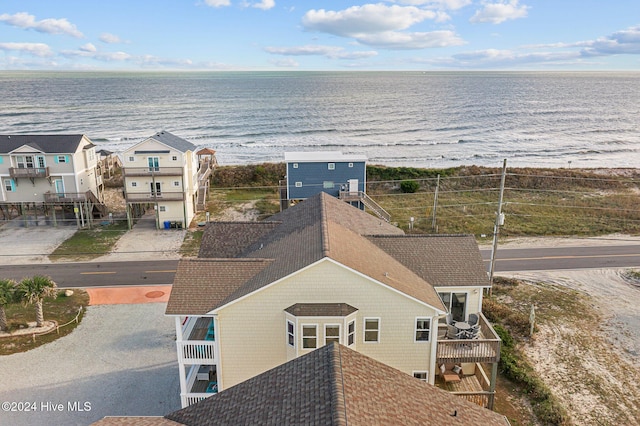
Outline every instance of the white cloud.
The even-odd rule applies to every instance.
[[[275,0],[262,0],[258,3],[256,3],[252,5],[252,7],[257,8],[264,10],[268,10],[273,8],[274,6],[275,8]]]
[[[341,47],[317,45],[304,45],[306,46],[284,47],[266,47],[264,50],[269,53],[287,56],[324,56],[331,59],[358,59],[371,57],[377,55],[377,52],[373,51],[358,51],[350,52]]]
[[[13,15],[5,14],[0,15],[0,21],[16,27],[27,29],[32,29],[39,32],[51,34],[66,34],[78,38],[85,37],[81,32],[77,30],[76,26],[64,18],[60,19],[55,19],[51,18],[38,21],[35,20],[35,16],[25,12],[21,12]]]
[[[124,42],[119,36],[112,34],[108,33],[104,33],[100,35],[99,40],[105,43],[109,44],[113,44],[124,43]]]
[[[380,48],[391,49],[421,49],[454,46],[465,44],[465,42],[452,31],[434,31],[432,32],[417,32],[413,33],[391,32],[386,32],[377,34],[363,35],[357,37],[358,42]]]
[[[291,58],[282,58],[278,59],[272,59],[268,62],[275,66],[285,68],[295,68],[299,66],[299,63]]]
[[[205,0],[205,4],[212,7],[221,7],[230,6],[230,0]]]
[[[0,43],[0,50],[7,51],[15,51],[29,54],[35,56],[41,57],[52,56],[53,53],[48,45],[43,43],[25,43],[7,42],[5,43]]]
[[[91,43],[87,43],[79,48],[79,50],[86,52],[96,52],[97,50],[95,46]]]
[[[473,23],[487,23],[499,24],[506,21],[526,17],[529,7],[525,5],[519,5],[517,0],[510,0],[506,2],[490,3],[485,3],[482,9],[476,12],[474,16],[469,21]]]
[[[302,18],[302,23],[306,30],[323,32],[344,37],[354,37],[361,34],[378,33],[389,31],[394,31],[406,29],[415,24],[428,19],[444,19],[441,15],[433,11],[421,9],[416,7],[389,6],[382,4],[367,4],[362,6],[354,6],[341,11],[313,10],[308,11]]]
[[[594,41],[586,42],[581,42],[586,46],[582,51],[583,56],[604,56],[620,54],[640,54],[640,26],[637,26],[616,32],[606,37],[600,38]]]
[[[424,6],[429,8],[447,10],[455,10],[460,9],[472,3],[472,0],[399,0],[399,3],[404,4],[418,6]]]
[[[76,50],[66,50],[59,52],[62,56],[70,58],[77,57],[81,57],[93,59],[106,62],[119,62],[131,60],[133,56],[125,52],[117,51],[119,52],[102,52],[98,51],[93,44],[89,43]]]

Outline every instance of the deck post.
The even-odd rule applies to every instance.
[[[499,363],[495,362],[493,364],[492,362],[492,367],[490,383],[490,393],[488,397],[488,404],[487,408],[491,410],[493,410],[494,406],[495,392],[497,376],[498,364]]]

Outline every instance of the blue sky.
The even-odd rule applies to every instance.
[[[640,70],[640,0],[392,0],[380,2],[324,0],[118,0],[101,1],[80,0],[3,0],[0,4],[0,70]]]

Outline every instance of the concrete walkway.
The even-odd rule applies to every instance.
[[[32,411],[0,411],[0,424],[20,426],[43,425],[87,425],[106,416],[161,416],[180,408],[174,320],[164,316],[165,303],[89,306],[82,322],[74,332],[64,338],[24,353],[0,357],[0,402],[8,402],[29,403]]]

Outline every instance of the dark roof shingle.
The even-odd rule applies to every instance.
[[[84,135],[80,134],[72,134],[66,135],[0,135],[0,153],[8,153],[24,145],[34,148],[34,151],[40,151],[46,153],[59,154],[63,154],[75,153],[83,139]]]
[[[431,424],[477,426],[504,426],[509,424],[503,416],[483,408],[343,346],[331,344],[288,362],[181,410],[168,414],[165,418],[190,426],[231,425],[369,425],[385,424],[394,425],[418,425]]]

